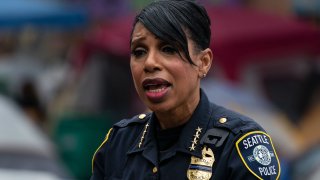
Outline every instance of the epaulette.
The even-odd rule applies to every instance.
[[[246,129],[250,130],[251,129],[262,129],[255,121],[250,118],[233,111],[220,106],[217,106],[214,110],[213,114],[214,124],[215,127],[220,127],[224,129],[227,129],[235,134],[237,134],[241,131],[245,131]]]
[[[122,128],[132,124],[143,124],[148,120],[151,115],[151,113],[147,113],[145,114],[140,114],[133,117],[129,119],[124,119],[114,124],[114,127]]]

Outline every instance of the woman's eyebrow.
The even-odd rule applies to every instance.
[[[138,37],[132,38],[131,45],[133,45],[145,40],[147,38],[144,36],[140,36]]]

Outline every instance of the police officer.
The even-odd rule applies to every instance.
[[[136,16],[131,36],[131,51],[130,66],[136,90],[141,99],[152,112],[148,114],[141,114],[129,119],[122,120],[114,125],[109,131],[104,141],[93,156],[93,169],[92,180],[109,179],[163,179],[167,180],[176,179],[206,180],[213,179],[278,179],[280,175],[280,165],[270,137],[257,123],[246,117],[209,102],[205,92],[200,89],[200,80],[206,76],[211,66],[213,54],[209,47],[211,35],[210,20],[205,9],[194,1],[188,0],[161,0],[152,3],[146,7]]]

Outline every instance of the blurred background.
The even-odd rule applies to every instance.
[[[17,180],[24,179],[41,180],[72,179],[76,180],[89,179],[91,172],[91,158],[110,127],[119,120],[142,112],[146,109],[136,95],[131,78],[129,63],[129,38],[134,15],[151,0],[0,0],[0,179]],[[281,180],[320,180],[320,18],[320,0],[199,0],[205,5],[212,20],[212,39],[211,48],[214,54],[214,63],[210,73],[202,82],[202,87],[209,97],[211,101],[252,117],[265,128],[271,136],[282,164]]]

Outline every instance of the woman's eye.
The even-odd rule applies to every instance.
[[[171,46],[166,45],[168,46],[166,46],[162,47],[162,51],[168,54],[175,54],[177,52],[175,48]]]
[[[136,57],[140,57],[144,55],[145,53],[146,55],[146,51],[143,49],[140,48],[132,50],[131,54]]]

